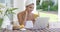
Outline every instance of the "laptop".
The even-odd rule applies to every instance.
[[[49,18],[47,17],[38,17],[35,22],[34,26],[32,26],[36,29],[42,28],[46,28],[48,26]]]

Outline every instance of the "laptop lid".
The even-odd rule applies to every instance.
[[[45,28],[48,24],[49,18],[47,17],[38,17],[35,22],[34,27],[35,28]]]

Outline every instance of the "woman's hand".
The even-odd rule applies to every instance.
[[[27,15],[27,20],[32,20],[33,16],[30,14]]]

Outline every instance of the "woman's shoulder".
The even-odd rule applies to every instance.
[[[18,15],[22,15],[26,12],[24,11],[20,12],[19,11]]]

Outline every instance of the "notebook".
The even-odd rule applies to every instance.
[[[43,28],[47,27],[49,19],[48,17],[38,17],[35,22],[34,27],[35,28]]]

